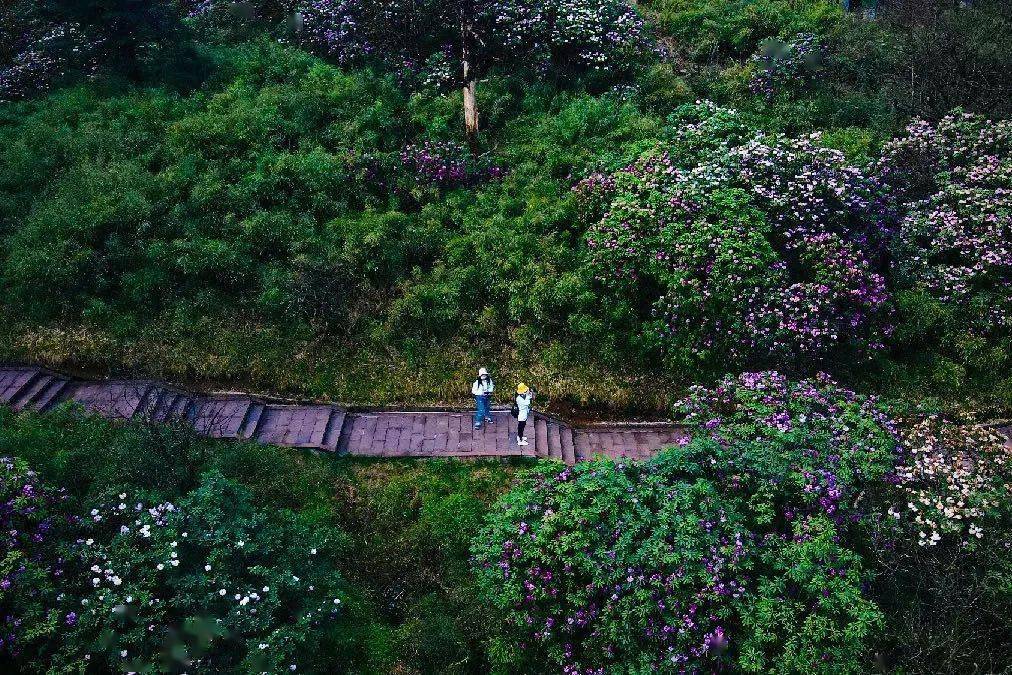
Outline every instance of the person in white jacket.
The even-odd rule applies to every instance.
[[[518,424],[517,431],[517,446],[524,446],[528,445],[528,441],[524,433],[527,420],[529,416],[532,404],[534,398],[534,394],[526,384],[520,383],[517,388],[517,393],[515,400]]]
[[[471,393],[475,397],[476,407],[474,417],[474,429],[480,429],[483,422],[493,423],[494,421],[490,414],[491,398],[495,386],[486,368],[483,367],[478,370],[478,378],[472,383]]]

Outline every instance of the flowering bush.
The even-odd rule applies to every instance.
[[[936,394],[964,394],[978,398],[996,398],[1006,405],[1012,395],[1012,379],[1008,378],[1009,356],[1012,352],[1012,250],[1008,244],[1012,226],[1012,124],[956,112],[933,124],[921,121],[912,123],[904,134],[885,145],[876,174],[887,185],[901,215],[892,242],[892,277],[898,311],[894,341],[895,353],[915,368],[923,369]]]
[[[920,546],[934,546],[950,537],[965,546],[984,537],[988,527],[986,523],[993,520],[1001,507],[1012,498],[1012,453],[1005,447],[1006,439],[1001,433],[986,427],[953,425],[935,415],[901,429],[901,438],[904,454],[896,469],[894,481],[901,491],[901,500],[889,508],[888,515],[899,521],[907,521],[917,529],[917,541]]]
[[[37,474],[20,461],[3,456],[0,460],[0,541],[4,543],[0,560],[0,654],[5,652],[16,658],[24,653],[31,654],[32,644],[51,631],[58,615],[45,601],[54,597],[53,583],[64,574],[64,561],[52,553],[54,544],[69,524],[64,509],[67,496],[64,490],[53,490],[42,484]]]
[[[921,120],[908,126],[905,134],[887,144],[879,161],[879,173],[895,192],[895,198],[908,205],[896,237],[895,273],[902,287],[925,291],[942,302],[953,305],[972,304],[974,309],[968,314],[979,327],[1009,329],[1012,324],[1012,252],[1008,241],[1012,228],[1012,121],[995,122],[971,114],[952,114],[934,126]]]
[[[253,510],[249,493],[215,473],[205,475],[199,487],[176,504],[121,492],[77,520],[76,535],[57,548],[66,568],[53,573],[49,615],[58,617],[49,643],[40,647],[41,663],[62,670],[90,669],[139,671],[180,666],[217,672],[280,672],[313,667],[332,630],[343,614],[344,582],[334,570],[334,532],[323,527],[310,532],[292,515],[284,511],[269,515]]]
[[[754,71],[750,83],[750,88],[753,93],[770,99],[781,93],[803,88],[813,81],[818,71],[824,50],[817,36],[813,34],[799,34],[787,43],[767,39],[752,58]]]
[[[96,39],[89,39],[79,25],[71,22],[56,24],[45,24],[38,22],[28,21],[19,27],[17,34],[5,36],[17,45],[12,51],[12,57],[6,62],[0,62],[0,103],[23,98],[47,90],[71,70],[86,76],[93,75],[99,66],[94,52],[101,43]]]
[[[887,296],[878,254],[885,209],[878,183],[846,163],[841,152],[819,147],[815,137],[793,139],[750,132],[734,113],[708,104],[682,107],[672,119],[672,139],[608,178],[592,177],[577,187],[600,214],[591,224],[587,240],[600,281],[609,289],[653,308],[645,326],[674,363],[735,363],[816,361],[844,347],[865,353],[880,348],[888,327],[884,322]]]
[[[401,166],[411,174],[412,182],[440,187],[457,187],[471,185],[490,179],[501,177],[505,173],[504,169],[492,163],[489,158],[484,156],[476,157],[463,145],[451,142],[437,142],[427,141],[421,144],[409,144],[400,153]]]
[[[863,512],[863,490],[882,481],[892,465],[896,441],[889,421],[872,400],[841,389],[825,378],[790,384],[776,373],[753,373],[730,379],[711,390],[698,389],[678,408],[695,428],[695,440],[642,464],[586,463],[561,471],[553,467],[534,470],[497,505],[488,527],[474,544],[479,576],[485,595],[503,611],[519,651],[538,655],[572,673],[601,673],[620,668],[671,673],[713,671],[726,667],[749,672],[860,672],[868,669],[861,653],[881,625],[882,615],[865,591],[870,577],[859,553],[855,525]]]

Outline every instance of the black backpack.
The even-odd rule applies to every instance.
[[[514,400],[511,409],[511,413],[512,417],[517,418],[519,417],[519,407],[515,399]]]

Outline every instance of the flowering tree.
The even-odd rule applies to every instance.
[[[107,68],[133,79],[139,79],[143,64],[159,50],[178,41],[180,37],[182,13],[175,0],[41,0],[33,3],[17,2],[0,10],[0,38],[4,39],[0,52],[0,101],[20,98],[45,89],[64,77],[93,75],[101,68]]]
[[[46,22],[38,12],[38,8],[23,2],[16,2],[0,10],[0,102],[20,99],[46,89],[69,73],[93,74],[98,66],[95,54],[98,44],[96,40],[86,35],[79,24],[74,22]]]
[[[475,97],[477,79],[494,64],[506,62],[515,67],[546,68],[556,66],[603,71],[623,70],[639,59],[645,38],[641,18],[625,0],[432,0],[411,3],[403,0],[309,0],[300,9],[304,41],[316,50],[344,63],[372,59],[398,66],[421,67],[437,78],[460,86],[463,90],[465,126],[472,149],[478,132],[478,115]]]
[[[645,327],[673,363],[712,363],[724,368],[731,362],[803,363],[819,360],[843,347],[866,353],[881,347],[887,296],[880,268],[881,227],[886,215],[879,184],[845,161],[841,152],[820,147],[815,136],[796,139],[754,133],[732,112],[706,103],[681,108],[672,119],[672,139],[612,175],[590,177],[576,188],[585,195],[590,226],[588,245],[602,284],[637,304],[653,307]]]

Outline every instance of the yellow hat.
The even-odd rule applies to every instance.
[[[517,386],[517,390],[518,394],[524,394],[528,392],[529,390],[528,386],[525,384],[521,383]]]

